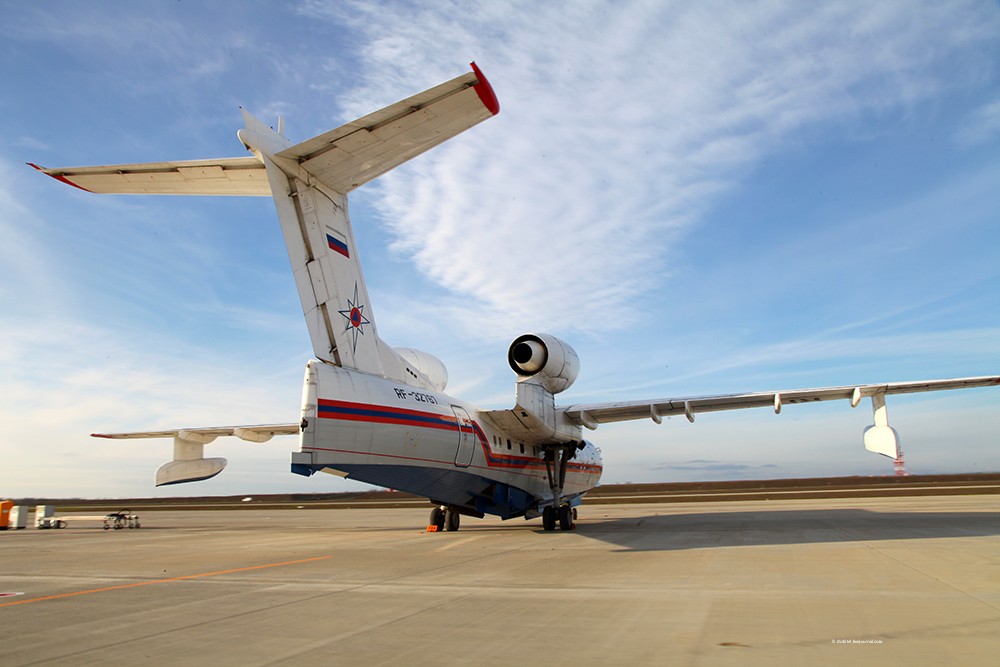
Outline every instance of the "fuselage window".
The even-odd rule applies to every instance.
[[[523,443],[521,443],[520,446],[520,453],[523,454],[524,454],[525,450]]]
[[[508,450],[512,449],[512,445],[510,440],[508,438],[507,441],[507,448]]]

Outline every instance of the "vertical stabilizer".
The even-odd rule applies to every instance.
[[[290,177],[267,156],[263,157],[316,358],[352,369],[382,375],[393,375],[384,366],[368,295],[348,214],[346,196],[318,185],[310,185],[307,179]]]
[[[348,213],[346,193],[496,114],[499,108],[488,82],[473,64],[474,71],[294,146],[283,136],[244,111],[246,130],[239,131],[240,141],[262,161],[277,210],[316,357],[322,361],[361,371],[431,387],[431,382],[379,339]]]

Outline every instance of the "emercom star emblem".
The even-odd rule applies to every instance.
[[[372,323],[364,316],[364,305],[359,303],[358,286],[356,281],[353,301],[348,299],[348,309],[337,311],[347,320],[345,331],[350,331],[352,338],[353,347],[352,352],[356,352],[357,341],[359,334],[363,335],[364,331],[363,327]]]

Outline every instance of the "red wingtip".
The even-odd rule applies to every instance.
[[[499,103],[495,93],[488,81],[476,64],[472,61],[471,66],[479,81],[474,87],[485,107],[494,115],[499,114]]]
[[[87,192],[93,192],[76,184],[64,177],[65,176],[51,174],[47,173],[44,168],[32,163],[25,163],[37,170],[42,172],[57,180],[84,191]]]

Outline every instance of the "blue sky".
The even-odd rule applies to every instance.
[[[0,495],[127,496],[329,491],[358,487],[329,476],[302,478],[288,473],[291,437],[259,445],[224,438],[207,449],[231,462],[220,476],[202,484],[154,490],[152,472],[171,455],[169,440],[106,442],[87,437],[93,432],[295,421],[310,347],[272,203],[266,198],[92,196],[44,178],[23,163],[54,167],[241,156],[239,105],[271,123],[282,114],[290,140],[301,141],[481,65],[500,99],[502,114],[352,194],[351,211],[381,337],[437,355],[450,369],[450,393],[490,409],[513,405],[514,376],[505,363],[506,346],[519,333],[544,330],[572,343],[581,357],[582,375],[559,403],[655,398],[995,374],[1000,366],[1000,8],[995,2],[769,2],[481,3],[311,2],[0,3],[0,421]],[[605,483],[891,474],[892,462],[862,449],[871,408],[838,403],[701,415],[693,425],[682,419],[603,426],[590,435],[605,456]],[[979,472],[1000,470],[1000,389],[890,397],[889,413],[913,473]]]

